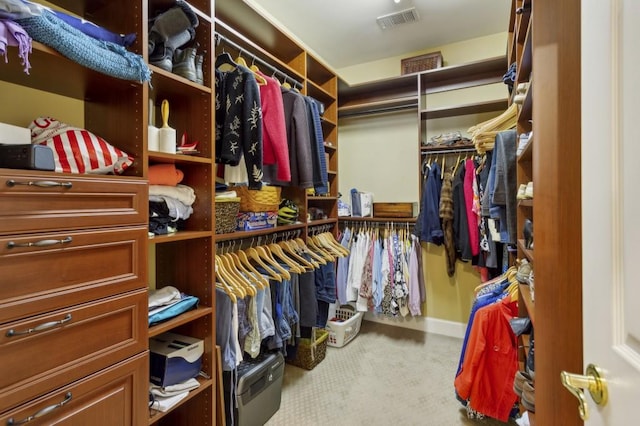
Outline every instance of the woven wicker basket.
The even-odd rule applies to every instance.
[[[252,190],[245,186],[238,186],[233,188],[240,198],[240,211],[245,212],[266,212],[277,211],[279,208],[281,191],[281,187],[271,186],[264,186],[259,190]]]
[[[236,228],[236,220],[240,207],[240,200],[239,196],[234,198],[221,198],[215,200],[215,233],[217,234],[234,232]]]
[[[329,335],[329,331],[322,329],[315,329],[315,340],[303,338],[300,341],[295,357],[286,361],[295,366],[309,370],[311,370],[325,358],[327,345],[327,339]]]

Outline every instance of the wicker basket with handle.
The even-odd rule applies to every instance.
[[[233,188],[240,198],[240,211],[245,212],[264,212],[277,211],[280,203],[281,189],[280,187],[272,186],[264,186],[259,190],[252,190],[245,186],[237,186]]]

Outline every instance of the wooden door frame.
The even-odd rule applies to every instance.
[[[560,371],[583,372],[582,311],[581,162],[581,45],[580,41],[581,19],[580,0],[538,0],[533,2],[533,135],[534,139],[533,158],[534,192],[535,313],[536,317],[535,339],[535,394],[536,404],[535,423],[539,425],[583,425],[577,410],[578,402],[560,383]]]

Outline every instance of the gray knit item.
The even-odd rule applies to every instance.
[[[18,20],[17,21],[33,39],[46,45],[56,50],[66,57],[84,66],[101,73],[122,79],[142,82],[151,80],[151,72],[141,56],[128,51],[122,46],[109,42],[98,40],[85,34],[69,25],[45,9],[42,15]]]

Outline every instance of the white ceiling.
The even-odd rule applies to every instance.
[[[264,15],[276,24],[281,25],[300,40],[312,51],[334,69],[413,52],[473,38],[508,31],[511,0],[401,0],[397,4],[392,0],[244,0],[248,5]],[[420,17],[420,21],[382,30],[376,22],[376,17],[410,8],[415,6]]]

